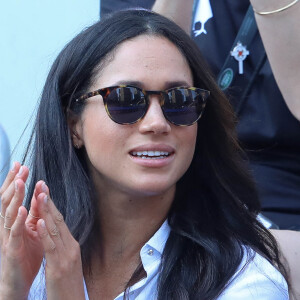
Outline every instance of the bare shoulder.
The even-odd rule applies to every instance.
[[[283,263],[288,266],[288,268],[290,271],[290,277],[292,286],[296,297],[295,299],[300,300],[300,231],[280,230],[271,230],[271,232],[277,240],[279,247],[284,258]]]

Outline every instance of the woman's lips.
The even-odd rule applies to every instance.
[[[144,145],[135,148],[129,152],[131,159],[136,163],[142,166],[149,167],[162,167],[168,165],[174,159],[174,155],[175,153],[174,148],[167,145]]]

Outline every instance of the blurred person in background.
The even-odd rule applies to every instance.
[[[10,164],[10,149],[9,140],[5,131],[1,124],[0,125],[0,186],[2,185],[4,181],[9,170]]]

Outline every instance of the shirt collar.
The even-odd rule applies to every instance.
[[[165,245],[170,233],[170,227],[167,220],[164,221],[164,222],[158,230],[150,239],[145,245],[146,246],[147,245],[157,251],[161,255],[162,255]]]
[[[143,266],[147,274],[147,277],[154,275],[158,270],[160,264],[161,258],[165,245],[170,233],[170,228],[167,220],[164,221],[164,222],[158,230],[142,248],[140,252],[140,255]]]

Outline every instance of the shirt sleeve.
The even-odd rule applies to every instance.
[[[28,296],[28,300],[47,300],[46,290],[45,273],[45,261],[44,259],[41,267],[32,285]],[[86,284],[84,279],[83,277],[84,290],[85,296],[85,300],[89,300]]]
[[[248,261],[246,250],[244,256],[244,257],[236,273],[224,291],[219,297],[218,300],[241,300],[239,299],[248,300],[288,300],[289,298],[287,282],[282,275],[273,265],[260,255],[258,253],[254,253],[254,258]]]
[[[28,300],[45,300],[47,299],[46,294],[45,275],[45,262],[44,260],[37,275],[34,280],[28,295]]]

